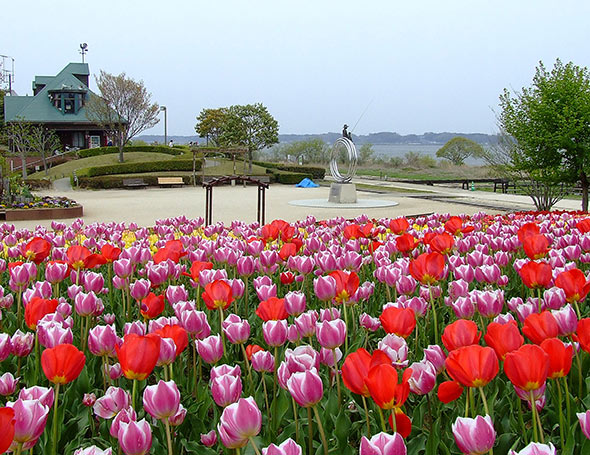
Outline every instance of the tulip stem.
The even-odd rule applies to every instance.
[[[261,455],[261,454],[252,437],[250,437],[249,440],[254,450],[257,455]]]
[[[475,401],[473,393],[473,388],[469,387],[468,390],[468,392],[470,400],[470,408],[472,416],[475,418],[476,414],[475,409]]]
[[[53,455],[57,455],[57,430],[58,408],[59,388],[60,384],[59,383],[55,384],[55,388],[54,397],[55,395],[54,404],[54,412],[52,426],[52,442],[51,446]]]
[[[392,420],[392,427],[394,434],[397,433],[397,424],[395,416],[395,410],[393,407],[391,410],[391,414],[390,416]]]
[[[19,287],[19,291],[17,295],[17,326],[18,328],[22,328],[22,323],[21,318],[22,308],[21,310],[22,304],[22,288]]]
[[[578,303],[577,301],[574,301],[574,307],[576,311],[578,318],[578,319],[582,319]]]
[[[362,400],[366,418],[367,428],[367,437],[370,437],[371,433],[370,428],[370,423],[369,416],[366,399],[364,395],[361,395]]]
[[[318,426],[320,434],[322,440],[322,444],[324,449],[324,455],[328,455],[328,446],[323,426],[316,406],[313,406],[313,409]]]
[[[435,303],[432,291],[432,288],[429,284],[429,293],[431,305],[433,316],[434,327],[435,339],[435,343],[438,343],[438,325],[436,309]]]
[[[478,387],[479,391],[481,395],[484,407],[484,409],[486,413],[487,416],[488,414],[491,418],[492,417],[489,410],[488,405],[485,394],[483,390],[483,387]]]
[[[132,394],[132,405],[135,410],[136,408],[136,403],[137,385],[137,380],[134,379],[133,381]]]
[[[251,366],[245,349],[244,344],[240,344],[241,349],[244,359],[247,370],[250,389],[252,392],[253,388],[253,382],[251,370]]]
[[[573,347],[574,347],[573,351],[574,351],[576,362],[578,369],[578,378],[579,394],[578,396],[580,400],[582,397],[582,371],[581,364],[579,356],[578,349],[575,348],[575,345],[572,334],[569,337]]]
[[[167,443],[168,449],[168,455],[173,455],[172,441],[171,436],[169,420],[167,417],[164,421],[165,426]]]
[[[262,372],[261,380],[262,382],[264,394],[265,402],[267,413],[267,415],[271,415],[270,412],[270,408],[268,400],[268,396],[265,378],[265,374],[266,373]]]
[[[295,425],[296,439],[296,443],[300,444],[299,435],[298,413],[298,409],[295,401],[293,397],[290,398],[292,398],[292,402]]]
[[[384,432],[388,431],[386,429],[385,421],[382,409],[379,407],[377,407],[377,408],[379,412],[381,424],[382,430]]]
[[[22,449],[23,443],[18,443],[16,453],[16,455],[20,455],[22,453]]]
[[[524,439],[525,444],[528,444],[528,442],[526,430],[523,417],[522,407],[520,398],[517,396],[516,402],[517,401],[518,412],[519,422],[522,430],[522,434]]]
[[[36,356],[35,363],[35,380],[38,381],[39,379],[39,371],[40,363],[41,359],[39,341],[38,336],[38,332],[36,329],[35,334],[35,358]]]
[[[539,315],[542,311],[542,302],[541,289],[539,288],[537,288],[538,309],[538,311]]]
[[[564,440],[563,429],[565,425],[564,420],[562,405],[563,401],[563,398],[560,384],[559,383],[559,378],[556,378],[555,383],[557,387],[558,393],[559,418],[560,424],[559,426],[560,434],[561,449],[563,450],[564,446]]]
[[[540,422],[540,418],[537,412],[536,401],[534,396],[532,389],[529,393],[530,400],[532,412],[533,422],[533,430],[538,426],[538,433],[541,443],[544,443],[544,437],[541,424]],[[537,437],[537,433],[535,430],[535,437]]]
[[[271,414],[273,421],[274,425],[273,432],[277,429],[280,423],[277,421],[276,412],[276,408],[278,396],[277,392],[278,372],[278,346],[275,346],[274,351],[275,366],[274,371],[273,391],[272,414]]]
[[[219,307],[220,319],[220,333],[222,342],[223,354],[224,357],[226,353],[225,348],[225,335],[223,330],[223,326],[224,316],[223,309],[220,305]]]
[[[570,396],[569,389],[567,381],[567,377],[563,377],[564,383],[564,390],[566,397],[567,422],[569,426],[571,419],[571,411]]]
[[[334,364],[334,372],[337,385],[338,406],[339,410],[341,407],[341,392],[339,374],[338,366],[337,361],[336,349],[332,349]]]
[[[308,434],[309,440],[308,445],[309,443],[308,451],[309,455],[313,455],[313,427],[312,412],[310,407],[307,408],[308,418]]]

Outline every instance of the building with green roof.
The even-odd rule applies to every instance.
[[[41,125],[56,132],[64,147],[92,148],[107,145],[108,140],[106,131],[101,127],[87,118],[84,106],[91,93],[89,86],[89,66],[85,63],[70,63],[55,76],[36,76],[32,84],[33,96],[6,96],[4,100],[4,117],[6,123],[23,121]]]

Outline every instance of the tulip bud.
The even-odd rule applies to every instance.
[[[207,447],[211,447],[216,444],[217,440],[217,435],[215,431],[216,430],[211,430],[211,431],[205,434],[201,434],[200,437],[201,443]]]
[[[485,417],[479,416],[475,418],[466,418],[458,417],[452,427],[453,435],[459,449],[465,454],[482,453],[486,453],[494,446],[496,435],[491,417],[487,415]]]
[[[21,389],[18,398],[22,400],[36,400],[40,402],[49,408],[53,407],[54,399],[54,389],[38,386],[33,386],[33,387]]]
[[[211,392],[214,400],[219,407],[226,407],[231,404],[236,402],[240,398],[242,391],[242,383],[241,378],[231,375],[223,375],[214,378],[211,382]]]
[[[287,335],[288,325],[285,320],[271,320],[263,323],[263,335],[266,343],[271,347],[275,347],[283,345],[287,340]]]
[[[345,322],[340,319],[334,319],[334,320],[317,323],[316,328],[316,336],[321,346],[327,349],[334,349],[342,345],[345,341],[347,330]]]
[[[244,447],[247,443],[249,439],[255,437],[260,432],[262,420],[262,415],[256,403],[252,397],[238,399],[238,402],[231,404],[224,409],[217,428],[221,440],[225,447],[230,448],[235,448]]]
[[[304,312],[306,307],[306,301],[305,294],[301,292],[295,291],[291,291],[286,294],[284,298],[284,302],[285,308],[288,314],[294,316],[298,316]]]
[[[129,407],[131,399],[130,393],[121,388],[111,386],[107,390],[104,396],[97,399],[93,406],[94,414],[104,419],[110,419],[119,413],[120,411]]]
[[[579,420],[580,426],[582,431],[586,438],[590,439],[590,410],[583,413],[578,413],[576,414]]]
[[[5,396],[9,396],[13,394],[16,390],[19,380],[19,378],[15,378],[10,372],[5,372],[0,378],[0,395]]]
[[[222,358],[224,354],[223,349],[222,341],[220,335],[212,335],[202,340],[196,340],[197,351],[203,360],[204,361],[209,364],[214,364]]]
[[[180,403],[180,393],[174,381],[164,381],[160,380],[156,385],[148,386],[145,389],[143,395],[143,401],[144,409],[154,418],[160,420],[164,420],[171,416],[175,415],[178,410]]]
[[[363,435],[361,438],[359,455],[406,455],[406,447],[402,436],[398,432],[392,435],[382,432],[373,436],[369,439]]]
[[[323,383],[316,369],[312,368],[313,369],[302,372],[297,372],[292,374],[287,381],[287,387],[291,395],[300,406],[305,407],[309,407],[314,405],[321,400],[323,393]]]
[[[274,372],[275,364],[275,360],[273,355],[268,351],[256,351],[252,356],[251,361],[253,369],[258,372],[265,372],[270,373]]]
[[[117,436],[121,447],[123,451],[126,455],[144,455],[150,452],[152,441],[152,432],[149,423],[144,419],[138,422],[132,421],[128,423],[121,422],[118,434]]]
[[[274,444],[270,444],[267,448],[262,448],[262,455],[302,455],[302,448],[294,441],[290,437],[278,446]]]
[[[83,405],[87,407],[93,407],[97,399],[95,394],[93,393],[85,393],[82,400]]]

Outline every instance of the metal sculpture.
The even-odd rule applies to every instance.
[[[354,144],[349,138],[341,137],[333,144],[331,151],[330,170],[332,176],[337,183],[350,183],[355,176],[358,159],[358,153]],[[339,170],[337,161],[342,151],[345,151],[349,161],[348,170],[346,174],[342,175]]]

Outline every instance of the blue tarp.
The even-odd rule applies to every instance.
[[[304,178],[303,180],[296,185],[296,187],[307,188],[314,188],[319,187],[319,185],[315,183],[310,179],[308,178]]]

